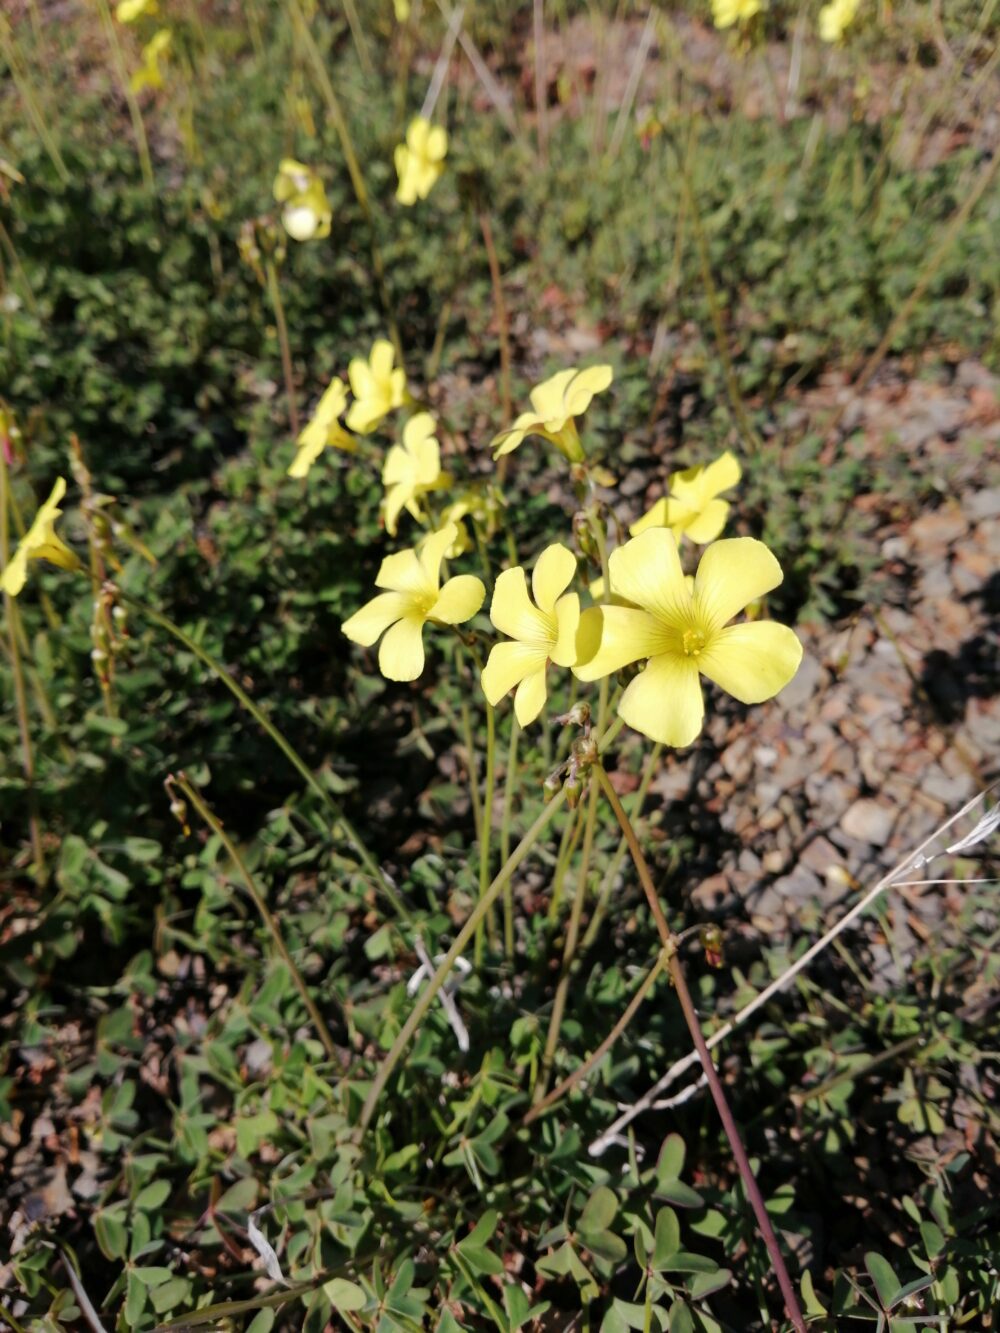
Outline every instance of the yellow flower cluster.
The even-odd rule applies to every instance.
[[[411,207],[420,199],[425,199],[442,173],[448,146],[447,132],[442,127],[434,127],[421,115],[410,121],[405,142],[396,147],[394,160],[399,180],[397,198],[400,203]]]
[[[832,0],[821,8],[819,15],[819,33],[822,40],[829,43],[838,43],[842,41],[846,31],[855,18],[860,5],[860,0]]]
[[[483,692],[492,707],[513,691],[515,716],[522,727],[536,720],[546,705],[550,666],[571,670],[581,682],[591,682],[637,666],[621,697],[618,710],[625,723],[657,742],[688,747],[701,732],[704,715],[702,676],[747,705],[772,698],[792,679],[803,649],[791,628],[766,620],[735,619],[783,581],[779,563],[763,543],[748,537],[718,541],[730,508],[723,496],[741,480],[740,462],[728,451],[712,463],[680,471],[669,480],[666,495],[631,528],[632,537],[609,555],[607,588],[600,584],[601,603],[581,609],[580,595],[570,588],[577,574],[577,558],[565,544],[552,543],[539,554],[530,578],[519,564],[505,570],[497,578],[489,610],[490,622],[504,638],[493,644],[481,675]],[[424,666],[423,629],[426,624],[459,625],[477,615],[486,593],[478,577],[460,574],[440,584],[441,563],[464,552],[457,520],[467,516],[469,505],[453,501],[437,528],[414,549],[385,557],[375,586],[384,590],[343,624],[345,635],[368,648],[382,636],[378,665],[393,680],[414,680]],[[492,441],[496,457],[511,452],[531,433],[547,439],[575,464],[586,464],[576,423],[595,395],[611,385],[610,366],[563,370],[531,391],[532,409]],[[422,411],[406,422],[401,443],[389,449],[382,471],[386,530],[393,535],[404,510],[423,523],[426,498],[452,481],[441,469],[433,417]],[[684,573],[678,544],[684,537],[706,548],[693,577]],[[386,362],[382,367],[382,398],[387,401]]]

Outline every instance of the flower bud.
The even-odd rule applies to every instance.
[[[552,773],[544,780],[542,790],[545,801],[551,801],[559,792],[562,788],[562,779],[558,773]]]
[[[723,934],[721,928],[716,924],[707,924],[700,929],[700,940],[707,963],[714,968],[721,968],[723,964]]]
[[[576,809],[584,790],[585,785],[578,772],[574,771],[567,778],[563,785],[563,789],[566,795],[567,804],[570,809]]]

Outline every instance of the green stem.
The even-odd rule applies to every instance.
[[[661,951],[656,960],[636,991],[625,1010],[608,1035],[591,1055],[556,1087],[532,1106],[524,1117],[523,1123],[528,1124],[563,1097],[595,1068],[627,1028],[666,966],[664,951]]]
[[[285,943],[278,922],[271,912],[244,859],[221,823],[183,773],[167,777],[165,785],[172,798],[175,788],[180,790],[205,823],[220,840],[234,863],[261,918],[302,999],[328,1057],[344,1073],[346,1067],[321,1014],[300,971],[295,964]]]
[[[482,812],[476,768],[476,755],[471,723],[471,711],[467,698],[463,695],[460,706],[462,740],[465,753],[471,806],[473,811],[474,829],[477,843],[481,841],[482,833]]]
[[[650,872],[633,827],[602,764],[596,761],[591,768],[596,780],[607,799],[624,834],[659,934],[669,973],[738,1169],[781,1290],[787,1315],[798,1333],[806,1333],[806,1325],[765,1204],[701,1028],[677,949],[677,942],[665,918]]]
[[[594,912],[586,930],[581,947],[581,952],[587,952],[595,942],[605,915],[613,887],[628,849],[627,841],[623,836],[609,863],[602,882]],[[640,813],[663,750],[663,746],[657,743],[651,751],[633,802],[633,810],[636,817]]]
[[[552,892],[547,916],[548,924],[554,927],[558,920],[562,899],[566,873],[583,828],[582,813],[579,806],[566,821],[557,855],[552,884]]]
[[[487,701],[485,705],[486,712],[487,732],[480,844],[479,891],[480,901],[488,890],[495,781],[495,710]],[[483,956],[484,934],[482,926],[476,932],[474,957],[477,968],[482,966]],[[494,915],[491,909],[486,915],[485,926],[492,946],[494,942],[495,928]]]
[[[102,21],[123,95],[127,104],[136,142],[137,153],[145,186],[151,192],[155,192],[155,183],[148,141],[138,101],[132,89],[114,21],[107,0],[98,0]]]
[[[559,980],[557,984],[542,1062],[534,1092],[536,1104],[544,1096],[554,1061],[567,999],[573,963],[576,953],[585,900],[596,827],[598,796],[598,786],[592,783],[589,795],[582,852],[576,890],[571,910]]]
[[[293,436],[299,437],[300,425],[296,399],[291,351],[277,268],[273,260],[267,259],[266,264],[267,287],[275,318],[280,348],[290,427]]]
[[[547,803],[471,913],[436,972],[422,990],[411,1012],[379,1068],[370,1088],[360,1116],[359,1128],[362,1135],[366,1132],[374,1114],[381,1093],[423,1019],[447,978],[457,959],[474,936],[503,889],[565,800],[565,794],[561,792]]]
[[[315,38],[302,13],[298,0],[287,0],[289,10],[307,56],[315,74],[317,83],[341,146],[356,198],[368,225],[372,262],[377,288],[389,329],[389,333],[400,365],[404,364],[403,346],[390,301],[382,255],[377,241],[375,223],[367,189],[348,126]]]
[[[546,804],[475,907],[433,976],[422,990],[409,1016],[379,1068],[370,1088],[359,1119],[359,1131],[362,1136],[372,1121],[379,1097],[433,1001],[448,977],[455,962],[473,937],[480,923],[502,892],[505,885],[534,846],[543,831],[565,802],[565,792],[561,791]],[[624,725],[621,719],[616,719],[598,743],[599,753],[611,745]]]
[[[510,829],[514,794],[517,782],[518,743],[520,734],[520,727],[516,717],[512,717],[504,784],[504,793],[500,832],[500,857],[502,865],[508,860],[510,848]],[[505,951],[508,959],[512,960],[514,956],[513,900],[512,887],[508,884],[503,896]]]
[[[18,611],[13,597],[4,590],[3,599],[7,629],[15,705],[22,750],[22,762],[27,790],[29,829],[36,881],[40,887],[46,882],[45,861],[37,803],[34,758],[26,691],[18,633]],[[6,460],[0,447],[0,575],[6,569],[8,557],[9,519],[9,480]]]
[[[219,662],[170,619],[133,595],[120,590],[120,596],[140,613],[164,629],[201,661],[254,718],[332,814],[334,821],[352,847],[362,865],[401,919],[412,925],[412,917],[391,882],[381,869],[353,826],[289,742]]]
[[[32,90],[30,68],[22,66],[11,28],[7,19],[0,15],[0,49],[10,70],[13,81],[37,133],[64,185],[69,185],[72,178],[58,147],[49,130],[44,116]]]

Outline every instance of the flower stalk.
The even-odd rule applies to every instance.
[[[591,766],[597,783],[609,802],[626,840],[660,937],[670,976],[738,1169],[781,1290],[787,1314],[797,1333],[805,1333],[806,1325],[762,1195],[743,1145],[741,1137],[704,1037],[677,950],[677,942],[664,915],[649,869],[630,820],[602,764],[598,761]]]

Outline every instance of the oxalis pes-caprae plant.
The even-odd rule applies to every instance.
[[[773,698],[793,678],[802,657],[802,648],[792,629],[763,617],[763,600],[783,579],[779,563],[762,541],[722,536],[742,469],[732,453],[672,476],[665,496],[624,535],[610,506],[599,497],[614,479],[588,459],[579,428],[594,396],[610,389],[613,371],[606,364],[562,370],[531,391],[531,407],[492,440],[493,457],[502,460],[536,436],[565,459],[578,508],[564,533],[537,552],[528,569],[512,560],[517,549],[500,480],[460,479],[442,469],[437,423],[414,399],[387,340],[348,366],[351,400],[343,380],[333,380],[301,434],[289,474],[301,478],[330,451],[374,459],[373,436],[410,412],[381,462],[384,528],[395,538],[409,525],[415,544],[385,556],[375,580],[376,594],[342,624],[344,635],[365,650],[376,649],[377,668],[389,681],[412,682],[426,672],[428,647],[439,634],[457,635],[459,654],[480,689],[485,720],[485,780],[481,798],[478,902],[417,1001],[372,1082],[357,1124],[363,1134],[378,1116],[380,1096],[424,1015],[471,942],[480,967],[490,944],[501,947],[493,909],[503,897],[502,945],[509,958],[517,956],[512,875],[564,805],[583,823],[584,856],[593,854],[595,823],[604,807],[620,825],[661,940],[660,966],[669,973],[794,1326],[805,1327],[777,1240],[699,1025],[677,946],[632,824],[604,767],[603,754],[626,725],[659,747],[685,748],[696,740],[705,721],[702,676],[747,705]],[[556,673],[572,673],[577,701],[557,722],[576,732],[567,757],[545,781],[539,814],[520,844],[497,867],[493,836],[498,712],[511,730],[505,784],[515,783],[518,732],[543,725]],[[81,562],[55,531],[66,482],[60,478],[3,572],[3,590],[12,597],[21,592],[32,560],[41,558],[75,571]],[[565,1004],[565,965],[543,1061],[531,1090],[534,1108],[544,1100]],[[495,572],[490,559],[490,538],[503,528],[512,562]],[[584,894],[576,893],[567,943],[578,941]],[[171,788],[179,819],[187,820],[186,805]]]

